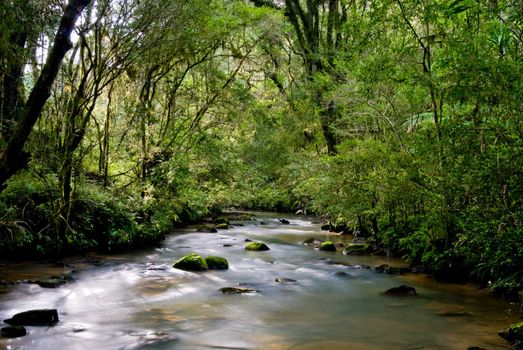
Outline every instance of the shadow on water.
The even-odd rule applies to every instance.
[[[61,320],[55,327],[28,327],[29,335],[15,339],[0,339],[0,347],[11,349],[265,349],[271,350],[346,349],[467,349],[470,345],[492,349],[509,349],[496,332],[510,321],[506,316],[507,304],[471,287],[437,283],[424,275],[389,276],[363,267],[383,264],[402,265],[401,261],[384,257],[364,256],[345,256],[339,251],[332,253],[314,250],[314,246],[301,244],[308,237],[346,243],[352,238],[329,235],[321,231],[318,224],[304,217],[286,216],[292,223],[284,226],[271,214],[258,214],[257,220],[214,233],[199,233],[192,229],[180,230],[169,236],[161,246],[154,249],[115,256],[92,256],[88,258],[70,258],[60,263],[5,264],[0,269],[0,280],[27,280],[62,274],[72,274],[73,280],[57,289],[46,289],[34,284],[22,283],[0,287],[0,318],[5,319],[18,312],[38,308],[58,308]],[[194,273],[172,269],[172,262],[190,252],[227,257],[230,266],[229,270]],[[419,295],[411,298],[393,298],[382,295],[384,290],[402,284],[415,286]],[[263,241],[271,247],[268,252],[249,252],[244,249],[246,239]],[[241,295],[222,295],[219,288],[238,286],[255,289],[257,293]]]

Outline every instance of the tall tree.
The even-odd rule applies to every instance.
[[[2,151],[0,162],[0,192],[5,186],[5,182],[19,170],[25,167],[29,160],[29,154],[24,151],[24,146],[46,102],[50,95],[52,86],[59,71],[60,66],[65,55],[72,48],[72,44],[70,40],[70,35],[78,18],[87,5],[90,3],[90,0],[69,0],[66,6],[55,35],[54,41],[43,68],[40,75],[33,88],[26,102],[19,112],[16,110],[10,112],[20,113],[20,118],[9,118],[17,121],[10,136],[5,148]]]

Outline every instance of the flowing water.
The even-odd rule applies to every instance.
[[[257,220],[214,233],[198,233],[193,229],[180,230],[171,235],[156,249],[115,256],[95,256],[94,260],[70,259],[66,265],[3,264],[0,268],[0,280],[29,279],[74,270],[74,280],[57,289],[46,289],[34,284],[21,283],[14,286],[0,287],[0,319],[6,319],[18,312],[39,308],[57,308],[61,321],[52,327],[27,327],[29,334],[21,338],[0,340],[0,348],[13,349],[260,349],[465,349],[470,346],[478,346],[488,349],[509,349],[496,332],[511,321],[506,315],[508,305],[470,287],[436,283],[424,275],[389,276],[364,267],[387,263],[395,266],[402,262],[381,257],[345,256],[340,252],[320,252],[300,243],[310,236],[327,240],[327,234],[312,220],[301,217],[288,217],[291,225],[281,225],[277,218],[258,213]],[[174,260],[192,251],[204,256],[215,255],[228,258],[230,270],[197,273],[185,272],[171,268]],[[419,295],[414,297],[389,297],[382,294],[386,289],[408,283],[416,288]],[[251,252],[244,250],[245,239],[263,241],[271,247],[268,252]],[[219,288],[240,286],[257,289],[259,293],[236,295],[222,295]],[[276,283],[278,277],[294,279],[294,283]],[[329,239],[346,240],[350,238],[329,237]]]

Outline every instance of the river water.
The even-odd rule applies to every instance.
[[[400,265],[401,261],[381,257],[359,256],[345,256],[340,252],[320,252],[300,243],[310,237],[343,241],[351,238],[327,236],[311,218],[287,216],[291,225],[281,225],[277,219],[266,214],[258,214],[256,219],[217,233],[199,233],[192,229],[179,230],[168,236],[161,246],[149,250],[114,256],[93,256],[89,258],[68,258],[67,265],[47,264],[5,264],[0,267],[0,280],[31,279],[73,270],[74,280],[57,289],[46,289],[34,284],[24,283],[0,288],[0,319],[6,319],[18,312],[40,308],[57,308],[61,321],[53,327],[28,327],[28,336],[15,339],[0,339],[0,348],[11,349],[234,349],[403,349],[466,349],[470,346],[478,346],[488,349],[510,349],[496,332],[513,321],[507,315],[509,305],[471,287],[437,283],[425,275],[392,276],[378,273],[365,267],[383,264]],[[193,273],[173,269],[172,264],[177,258],[194,251],[203,256],[216,255],[228,258],[230,270]],[[388,297],[381,293],[387,289],[402,284],[414,285],[419,295],[414,297]],[[263,241],[271,247],[268,252],[251,252],[244,250],[245,239]],[[219,288],[237,286],[257,289],[259,293],[236,295],[222,295]],[[281,284],[274,280],[279,277],[291,278],[297,282]]]

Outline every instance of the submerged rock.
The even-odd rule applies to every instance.
[[[182,257],[173,264],[173,267],[179,269],[187,271],[203,271],[208,270],[208,266],[206,260],[200,256],[196,254],[193,254]]]
[[[502,330],[497,334],[510,343],[515,345],[516,349],[523,349],[523,322],[522,322],[511,325]]]
[[[198,232],[207,233],[216,233],[217,231],[217,230],[214,226],[210,225],[202,225],[198,226],[196,231]]]
[[[25,336],[27,333],[25,327],[21,326],[8,326],[0,329],[0,335],[1,337],[10,338],[15,338]]]
[[[336,247],[334,243],[330,241],[325,241],[319,245],[317,249],[320,251],[327,251],[332,252],[336,251]]]
[[[293,279],[283,277],[279,277],[275,279],[275,282],[283,284],[294,283],[295,283],[298,281]]]
[[[283,218],[279,218],[281,219],[278,219],[280,223],[286,225],[290,224],[290,221],[287,220]]]
[[[67,276],[53,276],[47,279],[37,280],[33,282],[41,287],[44,288],[57,288],[67,283],[69,279]]]
[[[209,256],[205,258],[205,262],[207,263],[208,269],[223,270],[225,270],[229,268],[228,262],[225,258],[221,257],[213,256]]]
[[[363,255],[370,254],[372,251],[372,246],[369,244],[365,244],[351,243],[344,249],[343,254],[348,255]]]
[[[383,264],[374,268],[375,271],[381,273],[385,273],[393,275],[403,275],[401,274],[412,272],[410,268],[404,267],[396,267],[385,264]]]
[[[302,242],[306,245],[311,244],[320,244],[324,242],[325,241],[323,241],[319,239],[314,238],[310,237],[312,238],[308,238]]]
[[[245,247],[246,250],[253,251],[266,251],[270,250],[270,249],[265,243],[259,242],[249,242]]]
[[[384,292],[385,295],[392,296],[416,296],[417,294],[415,288],[410,286],[405,285],[401,285],[401,286],[391,288]]]
[[[31,310],[16,314],[10,319],[4,320],[4,322],[10,325],[15,326],[48,326],[57,323],[59,320],[58,313],[56,309],[37,309],[35,310]]]
[[[223,287],[225,288],[221,288],[220,291],[223,294],[238,294],[255,293],[260,292],[257,290],[248,288],[238,287]]]

